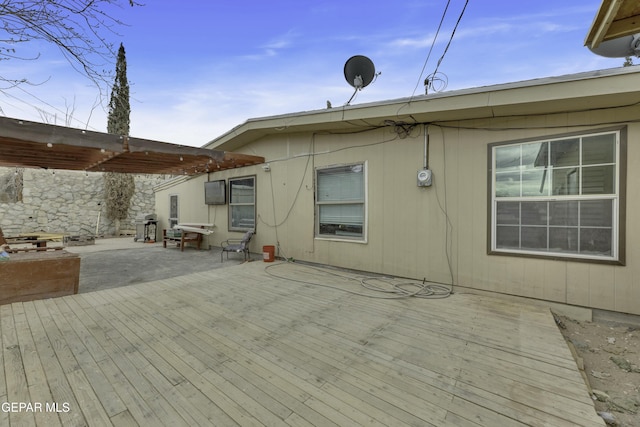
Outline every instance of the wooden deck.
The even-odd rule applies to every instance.
[[[597,416],[580,373],[548,310],[481,296],[458,294],[439,300],[414,299],[386,300],[363,297],[329,288],[286,281],[266,274],[264,262],[255,262],[167,280],[40,301],[0,306],[1,345],[0,396],[0,425],[34,425],[251,426],[522,426],[605,426],[604,422]],[[296,264],[270,265],[276,274],[362,291],[357,286],[337,276],[319,273]]]

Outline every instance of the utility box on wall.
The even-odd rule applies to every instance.
[[[429,169],[424,169],[417,172],[417,186],[420,187],[428,187],[432,185],[432,171]]]

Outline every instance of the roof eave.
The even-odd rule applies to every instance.
[[[602,42],[638,33],[640,28],[640,4],[635,0],[603,0],[590,28],[585,39],[585,45],[591,49],[596,49]]]
[[[438,93],[350,106],[250,119],[205,146],[214,149],[236,150],[244,145],[269,135],[302,132],[345,131],[385,125],[385,120],[431,123],[519,115],[563,112],[584,108],[586,98],[590,108],[609,107],[640,101],[640,71],[633,66],[582,73]]]

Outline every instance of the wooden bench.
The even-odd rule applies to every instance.
[[[193,232],[186,232],[181,229],[180,235],[175,235],[167,234],[167,230],[163,228],[163,247],[166,248],[168,242],[173,242],[182,249],[180,251],[184,251],[185,244],[190,243],[195,243],[198,250],[201,248],[202,238],[202,234]]]

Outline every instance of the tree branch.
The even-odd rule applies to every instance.
[[[140,6],[133,0],[61,0],[0,0],[0,61],[28,59],[19,52],[26,42],[44,41],[58,47],[62,54],[74,69],[87,77],[103,92],[111,80],[111,72],[106,71],[114,61],[116,52],[113,43],[109,41],[109,35],[117,35],[116,30],[123,22],[109,14],[108,10],[115,6],[120,8],[124,4]],[[15,77],[0,74],[0,81],[17,83],[26,81],[23,76]]]

